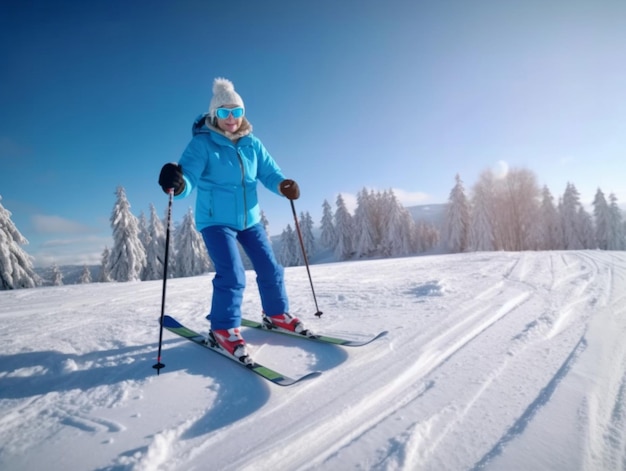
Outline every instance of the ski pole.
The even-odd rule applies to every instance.
[[[294,219],[296,230],[299,240],[308,276],[315,305],[316,311],[315,316],[321,317],[323,313],[319,309],[313,284],[312,278],[310,273],[309,264],[301,232],[297,216],[294,201],[290,200],[291,207]]]
[[[157,363],[152,366],[157,370],[157,376],[160,372],[160,369],[166,367],[161,361],[162,342],[163,334],[163,322],[165,309],[166,289],[167,275],[169,251],[170,239],[170,230],[171,222],[172,206],[174,191],[173,187],[168,190],[169,199],[166,224],[167,222],[165,245],[162,294],[161,308],[160,325],[158,349]]]

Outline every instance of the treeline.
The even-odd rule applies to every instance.
[[[580,250],[585,249],[626,250],[626,226],[615,195],[611,194],[607,198],[601,189],[597,190],[593,203],[593,215],[581,205],[580,195],[574,184],[568,183],[563,194],[556,202],[547,186],[539,187],[535,174],[527,169],[515,169],[509,171],[506,176],[498,178],[490,171],[483,172],[468,197],[459,174],[449,197],[442,237],[444,248],[449,252],[486,251],[502,250],[507,251],[542,250]]]
[[[357,194],[357,207],[352,215],[348,209],[341,194],[337,197],[334,211],[326,199],[323,203],[319,242],[313,236],[313,221],[308,213],[301,213],[300,218],[301,233],[306,253],[310,256],[324,250],[330,251],[335,259],[340,260],[393,257],[411,255],[426,251],[437,245],[439,240],[439,232],[433,224],[415,221],[407,209],[400,204],[392,190],[377,192],[364,188]],[[284,266],[302,265],[304,261],[296,231],[289,224],[281,236],[280,251],[278,255],[279,260]]]
[[[314,223],[308,211],[300,213],[298,227],[287,226],[280,235],[276,250],[277,259],[285,266],[303,265],[304,261],[301,248],[302,244],[310,260],[323,253],[333,260],[345,260],[407,256],[435,249],[441,252],[551,250],[580,250],[585,249],[626,250],[626,225],[615,194],[606,197],[601,188],[596,191],[592,212],[588,212],[581,203],[579,193],[574,184],[568,183],[563,194],[556,201],[547,186],[539,187],[535,174],[527,169],[512,169],[503,177],[496,177],[492,171],[484,171],[468,193],[459,174],[449,196],[442,224],[416,222],[407,209],[400,204],[392,190],[381,192],[363,188],[358,194],[354,214],[349,211],[342,196],[337,197],[334,210],[326,199],[322,204],[323,213],[318,230],[314,231]],[[110,220],[113,233],[113,247],[104,249],[97,281],[129,281],[162,279],[166,230],[165,224],[151,203],[149,218],[133,216],[124,188],[118,187]],[[19,247],[27,242],[11,221],[11,213],[0,204],[0,290],[41,286],[44,282],[34,271],[31,257]],[[176,227],[172,227],[168,272],[169,277],[195,276],[213,270],[200,233],[196,229],[191,208]],[[59,268],[53,264],[47,284],[61,285],[63,277]],[[85,265],[79,283],[92,283],[90,270]],[[246,267],[250,268],[247,257],[241,252]],[[263,214],[263,223],[267,230],[268,222]]]
[[[416,224],[408,211],[399,203],[392,190],[381,193],[369,192],[363,188],[358,197],[359,204],[353,217],[348,210],[341,195],[337,197],[337,210],[333,212],[328,202],[324,200],[319,243],[313,234],[314,224],[308,211],[300,214],[297,228],[287,227],[281,234],[276,251],[277,260],[285,266],[304,265],[303,245],[309,258],[314,256],[318,251],[331,249],[337,259],[402,256],[413,254],[429,249],[438,242],[438,233],[434,226],[421,223]],[[111,249],[105,248],[102,257],[99,282],[162,279],[166,229],[163,222],[151,204],[149,221],[142,214],[138,219],[132,214],[124,189],[120,187],[117,191],[117,199],[111,218],[114,244]],[[200,233],[195,228],[193,214],[190,209],[179,226],[170,229],[172,242],[169,254],[168,276],[176,278],[198,275],[213,270]],[[243,250],[241,254],[246,268],[252,268]],[[268,229],[268,221],[262,212],[262,224]]]
[[[142,213],[139,218],[135,217],[130,210],[130,206],[123,187],[118,187],[116,194],[117,198],[110,220],[113,233],[113,245],[111,249],[105,248],[102,254],[100,274],[98,281],[123,281],[154,280],[163,278],[166,235],[166,225],[158,215],[153,204],[150,205],[150,215],[148,220]],[[183,277],[199,275],[210,270],[211,266],[201,234],[196,230],[193,214],[190,208],[177,228],[171,227],[170,239],[171,243],[168,260],[168,277]]]

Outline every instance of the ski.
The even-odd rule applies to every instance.
[[[219,347],[215,347],[205,342],[206,337],[186,327],[169,315],[163,316],[163,327],[171,332],[210,350],[220,354],[261,377],[279,386],[289,386],[304,380],[311,379],[322,374],[318,371],[312,372],[296,378],[292,378],[254,361],[248,364],[242,362],[227,353]]]
[[[347,347],[356,347],[363,346],[383,337],[388,334],[388,331],[383,331],[365,340],[354,340],[318,334],[308,336],[276,328],[267,327],[264,323],[248,319],[243,318],[241,324],[243,326],[251,328],[260,329],[269,332],[278,333],[292,337],[314,341],[329,344],[337,345]]]

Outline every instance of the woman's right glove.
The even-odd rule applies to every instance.
[[[284,179],[279,185],[279,189],[281,193],[286,197],[291,200],[295,200],[299,198],[300,192],[298,184],[294,180],[288,179]]]
[[[179,195],[185,188],[185,183],[181,166],[175,163],[167,163],[162,168],[160,173],[158,182],[165,193],[169,193],[170,188],[174,190],[174,195]]]

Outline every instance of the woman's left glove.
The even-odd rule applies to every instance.
[[[299,198],[300,192],[298,184],[293,180],[289,179],[285,179],[280,183],[279,188],[280,193],[286,197],[291,200],[295,200]]]

